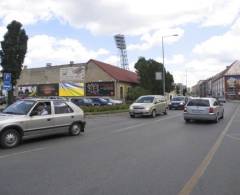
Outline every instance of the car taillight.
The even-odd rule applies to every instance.
[[[187,112],[187,109],[188,108],[184,107],[184,112]]]
[[[214,108],[210,107],[209,109],[209,113],[214,113]]]

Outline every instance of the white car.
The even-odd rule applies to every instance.
[[[213,121],[217,123],[219,120],[224,118],[224,108],[222,104],[217,101],[217,99],[213,98],[191,98],[185,107],[184,112],[184,119],[187,123],[188,122],[191,120],[208,120]]]
[[[131,106],[130,104],[129,113],[129,114],[131,118],[135,118],[135,116],[152,116],[153,118],[156,117],[157,114],[162,114],[162,113],[166,115],[167,113],[167,102],[164,96],[156,95],[148,95],[146,96],[142,96],[137,99]]]

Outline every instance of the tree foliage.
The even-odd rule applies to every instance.
[[[20,22],[13,20],[7,27],[7,32],[4,36],[4,40],[1,43],[1,48],[0,54],[2,70],[2,73],[11,73],[12,75],[12,83],[14,87],[17,83],[17,79],[19,79],[22,69],[22,67],[27,49],[27,45],[28,37],[24,29],[22,29],[22,25]],[[8,94],[9,98],[9,102],[7,103],[11,103],[13,100],[13,90],[11,90]]]
[[[147,60],[143,57],[140,57],[136,64],[135,63],[135,68],[137,71],[139,77],[140,85],[143,88],[149,91],[150,93],[155,94],[163,94],[163,84],[162,80],[156,80],[155,76],[156,72],[163,72],[163,64],[156,61],[152,59]],[[174,88],[173,86],[174,80],[172,75],[164,70],[166,76],[165,83],[165,91],[168,92],[172,91]]]

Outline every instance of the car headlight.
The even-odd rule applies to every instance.
[[[147,111],[151,110],[150,109],[150,107],[143,108]]]
[[[180,105],[184,105],[184,103],[182,102],[180,102]]]

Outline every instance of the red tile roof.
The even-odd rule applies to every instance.
[[[91,59],[90,59],[87,64],[91,62],[95,64],[104,71],[112,77],[118,81],[126,82],[131,83],[135,83],[135,84],[139,83],[138,77],[137,73],[120,68],[103,62]]]

